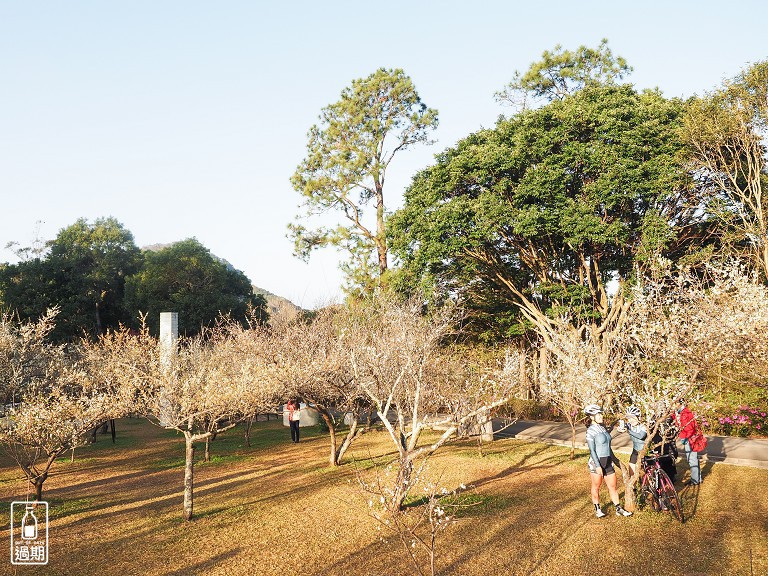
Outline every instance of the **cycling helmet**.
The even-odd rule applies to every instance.
[[[600,413],[602,413],[602,409],[599,405],[595,404],[589,404],[584,408],[584,412],[588,415],[594,415]]]
[[[641,414],[641,412],[639,408],[635,406],[631,406],[626,409],[626,416],[628,417],[633,416],[637,418],[640,418]]]

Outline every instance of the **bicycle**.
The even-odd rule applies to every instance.
[[[649,503],[654,511],[669,511],[682,523],[684,519],[683,509],[677,492],[671,480],[659,463],[659,459],[672,456],[653,453],[643,457],[642,466],[643,475],[639,490],[638,503],[642,506]]]

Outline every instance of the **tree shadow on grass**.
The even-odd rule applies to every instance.
[[[545,445],[541,446],[526,454],[519,462],[508,467],[493,475],[481,478],[473,482],[473,487],[480,487],[501,480],[507,479],[530,471],[555,468],[562,463],[562,455],[554,454],[541,460],[534,462],[532,460],[551,449],[551,446]]]
[[[77,523],[81,525],[96,524],[104,517],[113,517],[123,514],[134,512],[143,508],[150,510],[160,507],[169,507],[178,505],[180,516],[183,499],[182,470],[178,473],[178,486],[173,485],[173,490],[170,494],[167,490],[171,485],[168,481],[161,484],[162,492],[150,494],[145,493],[143,498],[137,496],[137,492],[142,492],[143,488],[139,485],[126,494],[124,487],[121,491],[125,497],[115,500],[106,500],[100,499],[98,494],[92,496],[92,504],[76,513],[88,513],[85,517],[78,519]],[[232,493],[232,487],[249,481],[247,471],[238,471],[223,476],[219,476],[196,482],[194,491],[196,508],[200,505],[200,501],[205,494],[216,495],[220,493]],[[257,475],[258,480],[281,474],[281,471],[273,470],[266,473]],[[73,497],[78,494],[76,485],[72,489]],[[157,474],[171,474],[168,470]],[[63,519],[75,512],[60,517]]]
[[[556,490],[555,486],[541,487],[540,478],[533,478],[522,486],[516,486],[514,492],[474,493],[480,505],[471,507],[471,513],[459,515],[458,521],[437,538],[437,573],[459,575],[491,572],[515,574],[524,573],[537,574],[539,568],[552,553],[593,518],[588,502],[581,494],[566,498],[547,499],[542,508],[535,508],[531,501],[544,490]],[[317,573],[322,575],[353,574],[403,576],[415,573],[398,537],[392,534],[382,533],[383,539],[372,542],[327,564]],[[553,515],[562,513],[563,508],[573,509],[565,522],[553,522]],[[544,533],[554,536],[545,542],[530,540],[530,533]],[[544,544],[546,552],[537,551],[535,556],[529,553],[537,544]],[[511,561],[507,558],[514,547],[517,560]],[[485,570],[473,570],[478,565],[493,567]],[[496,556],[496,561],[490,565],[488,556]],[[413,501],[408,506],[417,506],[419,501]],[[518,531],[527,533],[529,537],[520,536]],[[577,506],[581,499],[585,501],[583,506]]]
[[[562,547],[566,541],[577,536],[584,527],[594,519],[586,506],[576,506],[565,522],[552,522],[553,514],[560,510],[572,507],[583,498],[579,495],[571,498],[562,498],[551,504],[547,509],[532,511],[523,504],[517,503],[509,507],[510,511],[518,512],[519,516],[510,518],[508,522],[499,523],[493,530],[483,531],[482,539],[486,546],[500,551],[515,547],[523,551],[522,558],[515,562],[515,573],[537,574],[543,572],[543,567],[555,551]],[[455,555],[443,568],[444,573],[461,574],[462,567],[477,561],[477,549],[466,546],[463,551]],[[547,533],[546,541],[542,539],[537,544],[542,548],[534,554],[529,553],[532,546],[528,539],[519,537],[517,531],[520,518],[524,518],[524,529],[533,533]],[[475,535],[471,534],[474,528],[466,528],[466,535],[459,535],[460,541],[469,541]]]
[[[696,517],[699,499],[700,486],[688,484],[678,490],[678,495],[680,499],[684,514],[685,521],[691,520]],[[702,480],[709,475],[714,467],[714,462],[707,461],[703,463],[700,462]]]
[[[86,524],[99,521],[103,516],[110,516],[126,512],[132,512],[145,506],[155,506],[176,500],[181,504],[183,487],[183,466],[173,470],[141,470],[51,489],[44,492],[44,498],[54,502],[80,501],[84,499],[89,502],[84,507],[71,509],[54,517],[61,522],[68,517],[88,513],[86,517],[78,519],[78,523]],[[268,463],[259,463],[255,466],[251,466],[223,475],[217,475],[218,467],[207,467],[201,475],[196,466],[195,495],[199,496],[208,492],[228,491],[231,485],[246,482],[252,478],[263,479],[280,474],[285,471]],[[0,529],[9,528],[6,522]],[[283,462],[289,465],[293,459]]]
[[[232,505],[205,506],[207,501],[215,501],[222,496],[233,497],[239,494],[252,496],[254,483],[270,488],[269,493],[253,498],[239,500],[236,507],[243,510],[256,505],[288,496],[295,497],[307,496],[338,481],[338,474],[321,475],[298,473],[279,483],[281,489],[275,493],[276,478],[285,478],[285,466],[294,471],[295,460],[301,460],[300,454],[290,459],[283,459],[279,468],[266,461],[222,475],[216,475],[214,469],[207,469],[214,474],[195,481],[195,518],[213,515],[234,509]],[[157,492],[146,494],[144,485],[135,485],[127,492],[125,485],[116,488],[124,497],[113,500],[100,500],[98,494],[89,496],[92,501],[85,509],[76,512],[88,514],[76,522],[82,525],[97,524],[105,517],[114,517],[121,514],[128,514],[144,509],[149,511],[178,505],[180,515],[183,498],[182,467],[175,472],[167,470],[155,473],[155,485],[161,487]],[[66,490],[74,498],[81,495],[77,485]],[[178,483],[171,483],[166,478],[171,474],[178,479]],[[166,479],[159,478],[157,474],[164,475]],[[167,492],[172,486],[172,492]]]

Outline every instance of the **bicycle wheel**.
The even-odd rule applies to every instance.
[[[652,486],[653,482],[650,478],[652,473],[648,472],[644,477],[638,491],[638,501],[639,507],[643,508],[649,504],[654,511],[660,511],[660,506],[655,491]]]
[[[663,507],[670,511],[680,522],[684,522],[683,510],[676,490],[668,475],[663,470],[659,470],[659,483],[658,487],[659,499]]]

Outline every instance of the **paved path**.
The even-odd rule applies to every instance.
[[[713,436],[707,435],[708,445],[701,457],[704,461],[762,468],[768,468],[768,439],[751,439],[735,437]],[[571,428],[566,422],[530,421],[519,420],[508,426],[504,419],[493,419],[494,438],[511,438],[530,439],[552,444],[571,446]],[[630,453],[632,449],[628,434],[614,430],[612,446],[616,452]],[[576,429],[576,448],[588,449],[584,439],[586,429],[584,425],[578,425]],[[683,451],[680,445],[681,456]]]

